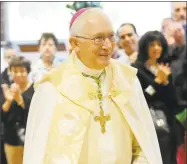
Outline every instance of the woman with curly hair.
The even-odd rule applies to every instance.
[[[34,93],[34,91],[33,84],[29,82],[28,77],[28,75],[31,69],[30,66],[30,62],[23,57],[21,56],[16,56],[11,59],[9,67],[11,75],[13,79],[13,83],[10,86],[10,87],[6,84],[2,84],[1,88],[2,87],[3,96],[0,106],[1,104],[2,120],[3,124],[4,122],[4,144],[5,152],[8,164],[22,164],[23,155],[24,143],[27,119],[30,105],[32,97]]]
[[[177,144],[175,128],[177,123],[176,124],[175,114],[178,109],[178,103],[177,105],[175,90],[171,82],[171,73],[169,65],[166,63],[164,63],[165,56],[167,55],[168,47],[167,42],[162,33],[158,31],[149,31],[143,35],[139,42],[139,49],[138,58],[136,62],[133,66],[138,69],[138,77],[142,86],[143,91],[152,115],[153,121],[155,126],[163,160],[163,164],[176,164],[176,152]]]

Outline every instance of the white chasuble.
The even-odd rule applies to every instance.
[[[106,121],[106,132],[103,134],[101,131],[101,127],[99,123],[94,120],[94,117],[100,115],[99,101],[96,97],[95,101],[97,109],[96,108],[92,117],[90,121],[90,125],[88,129],[89,129],[85,137],[85,141],[83,142],[83,146],[79,162],[79,164],[130,164],[132,160],[132,144],[133,136],[131,131],[127,123],[120,112],[111,100],[108,94],[110,89],[110,85],[109,81],[111,81],[110,76],[106,76],[107,70],[101,77],[101,88],[103,96],[103,105],[104,115],[110,115],[111,119],[112,120]],[[93,70],[89,69],[82,64],[77,58],[76,63],[82,72],[88,75],[95,76],[99,76],[103,70]],[[92,84],[96,91],[98,87],[94,79],[88,77],[84,77]]]
[[[160,152],[155,130],[148,107],[142,92],[140,84],[136,76],[136,69],[123,65],[113,60],[105,70],[101,77],[101,90],[103,95],[102,102],[102,106],[105,116],[110,114],[110,119],[106,121],[104,134],[101,130],[101,126],[98,120],[94,120],[95,116],[100,116],[100,102],[97,96],[98,84],[91,78],[82,76],[82,73],[94,76],[99,76],[104,70],[91,70],[84,66],[76,57],[72,55],[69,60],[65,62],[58,68],[48,74],[39,84],[33,97],[30,108],[27,125],[25,141],[24,156],[23,164],[162,164]]]

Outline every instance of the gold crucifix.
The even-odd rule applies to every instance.
[[[105,117],[104,112],[104,111],[102,107],[102,99],[103,97],[101,89],[101,81],[100,79],[101,75],[105,72],[103,71],[100,75],[99,77],[95,77],[90,75],[88,75],[84,73],[81,73],[84,75],[82,76],[89,77],[95,80],[98,86],[98,90],[96,98],[97,97],[99,99],[100,115],[101,116],[96,116],[95,115],[94,120],[99,122],[101,127],[101,132],[104,134],[106,131],[106,121],[108,121],[112,118],[111,117],[110,115],[106,115]],[[96,96],[94,94],[90,93],[89,94],[90,99],[92,99]]]
[[[105,128],[106,124],[106,121],[109,121],[111,119],[110,115],[106,115],[105,117],[104,112],[102,108],[100,111],[100,116],[95,116],[94,120],[99,122],[101,127],[101,132],[104,134],[106,131],[106,126]]]

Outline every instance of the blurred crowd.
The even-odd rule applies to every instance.
[[[149,31],[140,37],[135,29],[139,29],[131,22],[123,22],[116,32],[116,46],[112,58],[122,63],[133,66],[138,69],[138,77],[142,86],[142,89],[150,110],[156,130],[163,160],[163,164],[184,164],[185,157],[184,150],[185,125],[187,125],[185,118],[184,113],[187,108],[187,64],[186,41],[187,26],[186,25],[186,2],[172,2],[172,10],[171,17],[163,20],[159,31]],[[5,64],[5,68],[1,70],[0,105],[1,103],[1,154],[0,158],[2,164],[22,164],[22,160],[24,147],[24,140],[26,128],[27,118],[32,97],[34,93],[34,84],[43,78],[46,73],[65,61],[60,59],[56,54],[58,50],[58,40],[54,34],[50,33],[43,33],[38,43],[40,57],[37,62],[32,64],[27,58],[21,55],[20,50],[18,46],[10,42],[4,45],[3,58]],[[180,117],[182,114],[184,117]]]

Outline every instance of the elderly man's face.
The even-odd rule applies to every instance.
[[[173,15],[175,20],[178,21],[185,21],[185,23],[187,18],[186,17],[186,2],[172,2],[173,4]]]
[[[133,50],[136,48],[137,40],[137,36],[134,31],[134,30],[131,25],[124,25],[124,26],[120,28],[118,32],[119,32],[119,43],[122,48],[128,51],[128,49]]]
[[[16,54],[16,49],[9,49],[5,50],[5,55],[4,56],[5,60],[9,65],[10,63],[10,62],[13,56],[14,57]]]
[[[171,36],[172,32],[173,32],[171,28],[172,28],[173,22],[174,21],[170,18],[166,18],[168,19],[163,20],[162,25],[162,31],[163,33],[168,35]]]
[[[115,37],[111,23],[108,18],[104,14],[100,13],[94,13],[85,18],[85,24],[79,36],[75,37],[73,37],[74,39],[73,44],[71,44],[72,48],[74,49],[78,49],[77,54],[77,55],[82,62],[89,68],[94,69],[102,69],[107,66],[110,62],[110,59],[112,55],[115,45]],[[70,43],[72,43],[71,40]]]

